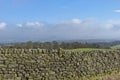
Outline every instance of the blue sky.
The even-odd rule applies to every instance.
[[[67,40],[74,39],[88,39],[92,38],[97,39],[104,39],[102,38],[109,39],[120,39],[119,33],[120,33],[119,28],[120,30],[120,0],[0,0],[0,37],[1,41],[18,41],[37,40],[35,41],[44,40],[56,40],[61,39],[59,40],[69,39]],[[101,30],[102,31],[98,31],[98,33],[97,30]],[[93,33],[93,32],[97,32],[96,33],[97,34]],[[62,34],[65,33],[67,34]]]
[[[0,21],[12,22],[16,22],[33,21],[39,21],[56,22],[68,20],[75,18],[82,18],[80,19],[89,18],[94,18],[100,20],[117,19],[119,19],[120,15],[120,14],[112,12],[115,10],[116,10],[120,9],[120,1],[118,0],[0,0]]]

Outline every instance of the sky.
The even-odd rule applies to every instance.
[[[72,40],[91,39],[115,39],[120,40],[120,0],[0,0],[0,42],[12,42],[19,41],[40,41],[59,40]]]

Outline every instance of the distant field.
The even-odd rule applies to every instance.
[[[113,49],[120,49],[120,45],[117,45],[115,46],[110,47]]]

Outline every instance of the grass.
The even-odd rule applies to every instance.
[[[83,51],[97,51],[95,50],[102,51],[113,51],[115,49],[107,49],[95,48],[79,48],[75,49],[69,49],[65,51],[72,51],[76,52]]]
[[[120,74],[118,75],[113,75],[105,77],[104,80],[120,80]]]

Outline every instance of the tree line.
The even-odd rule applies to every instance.
[[[51,42],[37,42],[27,41],[29,42],[16,43],[12,43],[5,45],[1,45],[2,48],[19,48],[34,49],[38,48],[45,49],[57,49],[61,48],[65,49],[69,49],[84,48],[102,48],[98,45],[100,44],[94,43],[87,43],[73,42],[59,42],[55,41]]]

